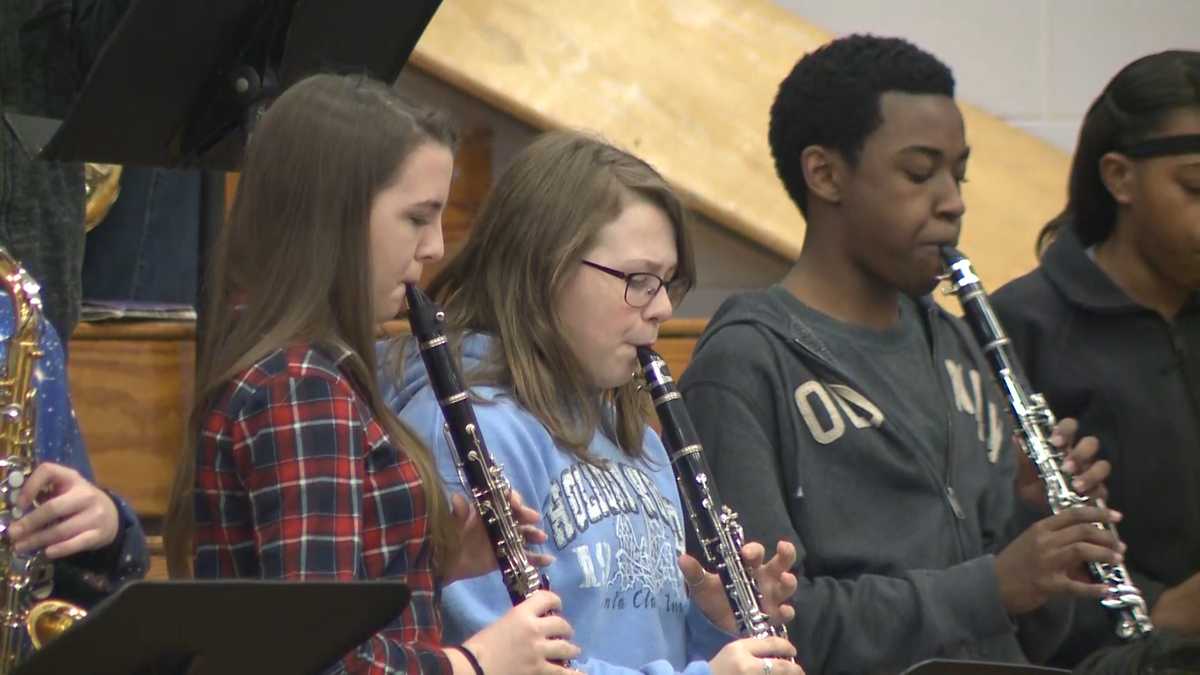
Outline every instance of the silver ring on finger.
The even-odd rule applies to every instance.
[[[773,668],[772,659],[763,657],[761,660],[762,662],[762,671],[764,675],[770,675]]]

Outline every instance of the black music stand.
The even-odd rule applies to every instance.
[[[1054,668],[1022,664],[1012,664],[988,662],[939,659],[930,659],[914,665],[903,671],[900,675],[1036,675],[1067,674],[1071,671]]]
[[[5,115],[19,135],[46,141],[40,155],[51,160],[114,163],[153,167],[202,169],[198,296],[202,296],[206,254],[224,217],[224,182],[219,172],[237,169],[252,124],[276,95],[305,76],[319,72],[362,73],[393,83],[442,0],[132,0],[117,26],[100,49],[77,98],[62,123]],[[197,347],[204,325],[204,307],[197,306]]]
[[[394,81],[441,0],[406,0],[402,2],[367,0],[205,0],[134,0],[100,51],[73,106],[42,154],[46,159],[116,163],[172,168],[236,169],[250,124],[273,97],[305,76],[318,72],[366,73],[388,82]]]
[[[409,598],[409,588],[399,581],[325,582],[238,581],[142,581],[128,584],[89,613],[88,617],[30,656],[16,671],[16,675],[43,675],[86,672],[92,675],[230,675],[270,673],[319,673],[403,612]]]

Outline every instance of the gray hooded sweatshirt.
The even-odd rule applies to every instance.
[[[771,551],[781,538],[797,546],[799,587],[793,601],[797,614],[788,631],[807,673],[886,673],[934,657],[1016,662],[1042,657],[1061,640],[1069,603],[1056,602],[1013,623],[1001,603],[994,556],[1032,515],[1016,512],[1013,485],[1016,458],[1002,399],[965,325],[928,300],[902,299],[900,320],[894,329],[874,331],[841,323],[808,307],[781,287],[731,297],[719,308],[699,342],[680,384],[723,500],[738,512],[748,540],[760,541]]]

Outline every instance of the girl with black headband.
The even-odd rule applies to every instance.
[[[1056,415],[1079,419],[1079,434],[1099,437],[1102,457],[1112,463],[1108,504],[1126,515],[1119,528],[1127,549],[1125,562],[1150,603],[1158,631],[1200,634],[1200,51],[1166,51],[1141,58],[1121,70],[1092,105],[1084,120],[1071,170],[1067,207],[1039,234],[1040,267],[995,292],[994,303],[1036,389],[1045,393]],[[1109,622],[1097,602],[1078,602],[1071,636],[1055,659],[1069,666],[1113,637]]]

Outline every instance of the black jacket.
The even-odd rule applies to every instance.
[[[1173,323],[1131,300],[1088,256],[1073,233],[1065,230],[1045,253],[1039,268],[999,289],[993,296],[994,307],[1010,336],[1034,389],[1043,392],[1056,416],[1078,418],[1081,434],[1099,437],[1102,457],[1111,461],[1114,470],[1108,481],[1109,504],[1126,515],[1119,532],[1127,545],[1126,564],[1151,604],[1164,588],[1176,585],[1200,570],[1200,291],[1194,294]],[[1113,636],[1108,618],[1095,602],[1079,602],[1072,637],[1056,659],[1065,665],[1079,660]]]

